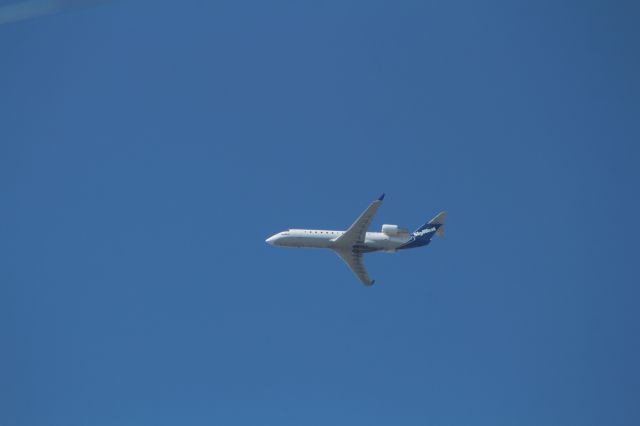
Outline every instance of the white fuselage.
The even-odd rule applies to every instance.
[[[321,248],[334,249],[341,248],[335,240],[342,235],[346,231],[326,230],[298,229],[291,229],[274,235],[268,238],[266,242],[272,245],[278,246],[300,248]],[[364,243],[363,251],[380,251],[395,252],[399,247],[408,243],[411,239],[411,235],[405,232],[391,236],[381,232],[367,232]]]
[[[265,240],[269,245],[297,248],[320,248],[333,250],[345,263],[361,282],[368,287],[376,282],[369,277],[363,262],[364,254],[377,251],[392,252],[424,246],[429,244],[434,235],[443,236],[443,226],[446,213],[442,212],[412,233],[405,229],[393,224],[383,224],[380,232],[367,232],[374,216],[384,199],[384,193],[367,207],[346,231],[307,229],[290,229],[271,236]]]

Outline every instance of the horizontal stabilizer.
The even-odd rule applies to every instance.
[[[447,214],[446,212],[441,212],[435,217],[430,221],[427,223],[430,225],[437,225],[436,235],[441,238],[444,237],[444,224]]]

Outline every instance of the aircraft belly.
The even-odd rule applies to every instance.
[[[400,246],[405,243],[409,239],[405,238],[390,237],[388,238],[373,238],[365,240],[366,247],[372,250],[379,251],[394,251]]]
[[[293,247],[308,248],[326,248],[330,247],[331,242],[329,239],[310,237],[293,237],[288,239],[282,245]]]

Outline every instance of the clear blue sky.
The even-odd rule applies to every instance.
[[[326,425],[640,425],[640,330],[638,269],[640,154],[640,7],[634,1],[327,1],[131,1],[118,1],[0,26],[0,424],[4,426]],[[366,264],[377,285],[365,289],[332,252],[277,249],[263,243],[268,235],[290,227],[346,228],[381,191],[388,195],[371,228],[390,222],[413,229],[443,209],[449,212],[447,236],[428,247],[395,254],[368,254]]]

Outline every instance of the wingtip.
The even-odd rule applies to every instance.
[[[382,201],[384,199],[385,195],[385,193],[383,193],[379,196],[378,201]]]

